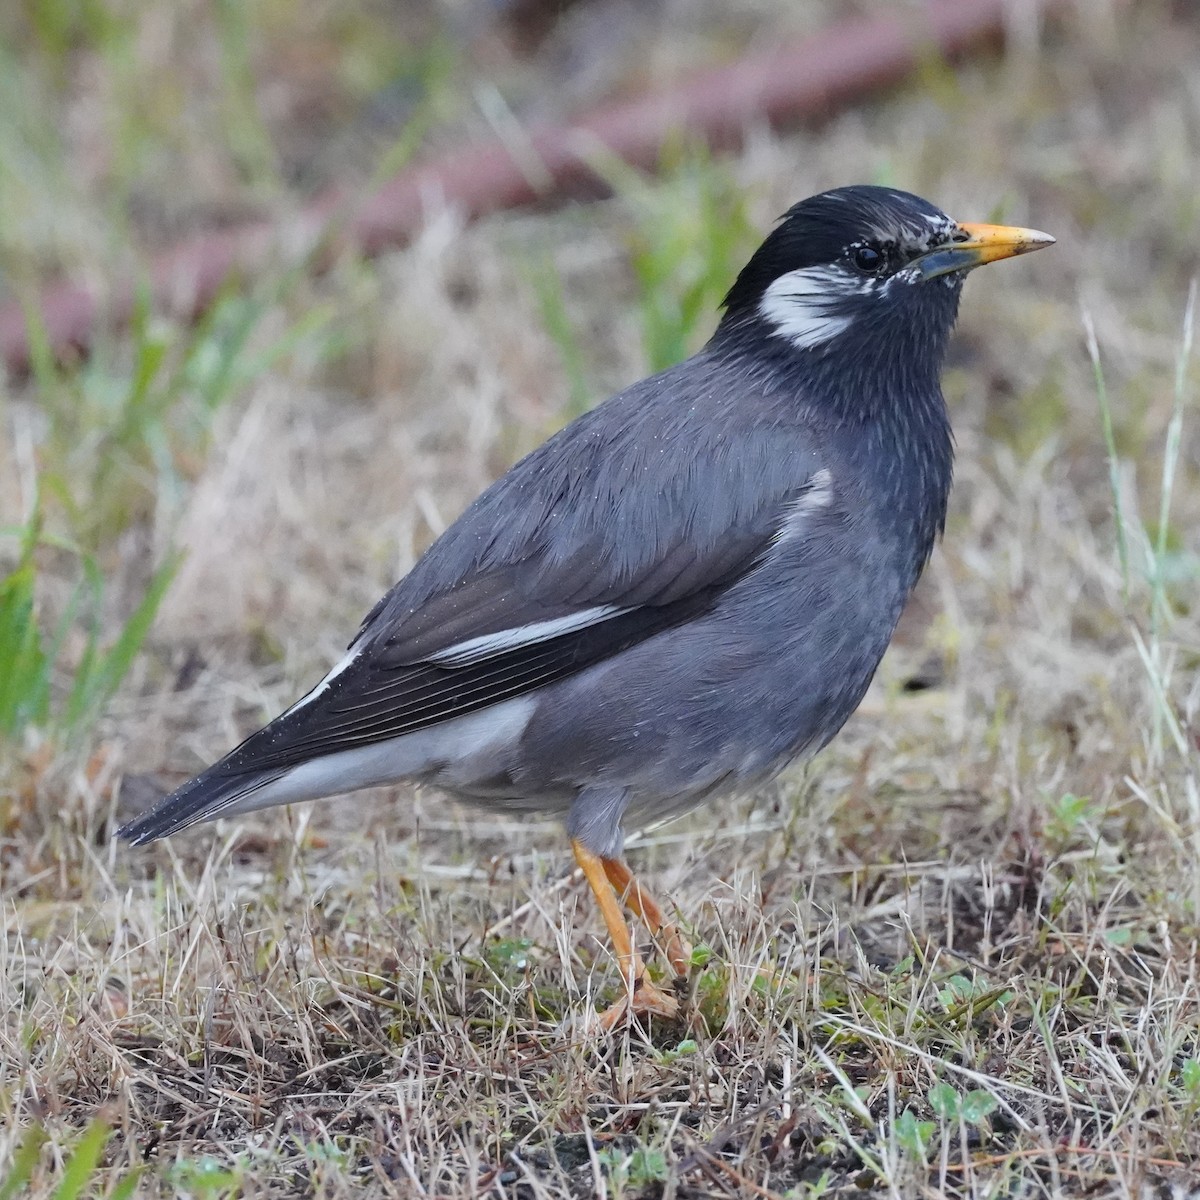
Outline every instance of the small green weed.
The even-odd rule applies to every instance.
[[[1200,1112],[1200,1057],[1190,1057],[1184,1061],[1179,1070],[1179,1089],[1182,1101],[1181,1107],[1189,1119],[1194,1119]]]
[[[675,1047],[654,1052],[660,1062],[668,1063],[697,1054],[699,1050],[699,1045],[692,1037],[681,1040]]]
[[[613,1145],[597,1151],[597,1159],[606,1171],[613,1185],[615,1195],[622,1196],[626,1188],[644,1188],[650,1185],[664,1183],[668,1180],[670,1171],[663,1149],[645,1146],[637,1146],[628,1154]]]
[[[204,1155],[194,1158],[181,1158],[172,1163],[167,1173],[168,1182],[180,1193],[189,1195],[197,1200],[233,1200],[242,1194],[245,1174],[239,1163],[230,1165],[210,1155]]]
[[[938,991],[938,999],[948,1021],[968,1023],[980,1017],[995,1005],[1003,1004],[1012,998],[1012,992],[1004,987],[989,986],[984,980],[971,978],[963,975],[950,976]]]
[[[507,938],[485,947],[484,956],[489,966],[502,978],[516,978],[523,977],[530,964],[531,957],[530,952],[533,947],[533,940],[526,938]]]
[[[925,1161],[933,1137],[937,1130],[938,1126],[936,1121],[918,1119],[911,1109],[905,1109],[895,1123],[893,1132],[898,1143],[905,1152],[920,1160]]]
[[[785,1195],[790,1198],[794,1197],[798,1200],[817,1200],[828,1195],[833,1194],[838,1187],[837,1181],[831,1171],[824,1169],[816,1180],[804,1180],[794,1189],[790,1189]]]
[[[970,1126],[980,1126],[997,1106],[996,1098],[990,1093],[981,1089],[975,1089],[962,1093],[948,1083],[940,1082],[932,1087],[928,1094],[929,1104],[937,1116],[944,1122],[961,1121]]]

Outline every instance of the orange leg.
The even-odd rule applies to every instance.
[[[687,977],[691,966],[692,946],[673,923],[667,920],[659,905],[642,887],[627,864],[621,859],[601,858],[600,861],[610,884],[624,904],[643,921],[651,935],[664,949],[668,962],[677,977]]]
[[[678,1012],[678,1002],[655,985],[646,977],[644,964],[632,943],[629,930],[606,870],[606,861],[591,853],[576,839],[571,844],[575,858],[595,897],[610,936],[627,989],[626,996],[611,1006],[600,1016],[604,1029],[612,1029],[629,1013],[674,1018]]]

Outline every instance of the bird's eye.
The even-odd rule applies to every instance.
[[[884,256],[879,250],[867,245],[861,245],[854,248],[852,255],[852,261],[855,269],[864,274],[871,275],[876,274],[883,269],[885,262]]]

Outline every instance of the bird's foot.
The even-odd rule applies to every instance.
[[[610,1005],[600,1016],[601,1027],[608,1032],[624,1023],[630,1016],[647,1017],[653,1016],[672,1021],[678,1017],[680,1008],[677,998],[664,991],[651,981],[648,976],[642,974],[619,1000]]]
[[[626,863],[620,858],[602,858],[600,862],[613,889],[624,904],[641,919],[666,958],[677,980],[685,979],[690,975],[693,953],[690,941],[681,934],[677,926],[666,918],[662,909],[637,880]]]
[[[656,1017],[674,1020],[680,1014],[680,1000],[652,982],[634,945],[620,903],[621,899],[640,917],[650,932],[665,948],[667,958],[676,974],[676,992],[685,993],[693,949],[675,926],[667,921],[658,905],[644,892],[623,860],[599,857],[577,840],[572,840],[572,847],[577,862],[595,897],[611,938],[626,986],[625,995],[600,1015],[600,1024],[606,1030],[612,1030],[631,1016]]]

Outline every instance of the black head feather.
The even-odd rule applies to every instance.
[[[869,185],[854,185],[828,191],[801,201],[791,208],[750,259],[723,301],[730,317],[756,308],[770,284],[790,272],[840,263],[851,265],[854,247],[874,246],[884,257],[886,267],[894,270],[953,234],[955,222],[930,202],[905,191]]]

